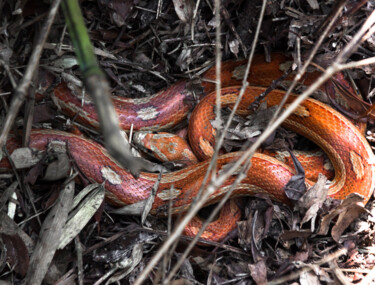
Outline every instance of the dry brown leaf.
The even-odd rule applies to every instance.
[[[299,280],[301,285],[315,285],[313,284],[319,285],[321,284],[317,276],[314,272],[309,271],[305,271],[301,273],[300,278]]]
[[[116,0],[114,1],[100,1],[100,4],[104,5],[102,6],[106,8],[107,8],[110,15],[112,21],[119,27],[123,26],[126,23],[126,19],[131,15],[131,13],[135,6],[140,1],[136,0]]]
[[[290,231],[285,231],[284,233],[280,235],[280,239],[281,239],[284,241],[291,240],[289,239],[301,238],[305,239],[311,236],[312,232],[309,230],[298,230],[300,231],[294,230],[288,230]]]
[[[363,201],[364,197],[356,193],[352,193],[336,208],[331,211],[325,216],[323,218],[319,229],[317,235],[326,235],[329,229],[330,222],[336,217],[338,216],[338,218],[335,225],[333,226],[331,234],[333,239],[338,242],[341,235],[348,226],[358,217],[363,213],[371,214],[368,210],[364,208]]]
[[[18,169],[22,169],[29,168],[33,166],[40,161],[40,160],[43,156],[43,152],[32,149],[25,147],[23,148],[19,148],[13,151],[13,152],[10,156],[17,170]]]
[[[12,235],[0,234],[0,240],[2,241],[5,248],[7,258],[7,262],[14,270],[18,274],[24,277],[27,272],[29,264],[29,252],[23,241],[17,234]]]
[[[191,0],[173,0],[175,11],[178,17],[183,23],[187,23],[191,21],[193,14],[195,6],[195,2]]]
[[[320,174],[317,181],[314,186],[305,193],[298,202],[297,206],[302,209],[307,209],[311,208],[314,204],[322,204],[325,200],[327,196],[328,191],[328,187],[326,186],[327,178],[323,175]]]
[[[264,259],[260,260],[257,263],[248,265],[250,272],[251,275],[257,285],[263,285],[267,284],[267,269]]]
[[[300,251],[296,252],[296,253],[293,260],[295,261],[299,261],[306,262],[310,256],[311,252],[311,250],[308,250],[312,248],[310,247],[308,247],[308,249],[304,251]]]
[[[257,252],[257,246],[261,240],[264,233],[265,223],[263,218],[263,214],[259,214],[259,211],[252,211],[248,214],[248,218],[244,221],[238,222],[238,235],[239,245],[246,250],[253,250],[253,255],[254,260],[257,260],[258,254],[261,259],[260,253]]]
[[[307,0],[307,1],[311,8],[315,10],[318,9],[319,9],[319,5],[317,1],[315,0]]]
[[[312,219],[311,228],[311,232],[315,232],[314,231],[315,220],[318,212],[321,208],[327,196],[328,192],[328,188],[326,184],[327,178],[323,175],[319,174],[318,180],[314,186],[308,191],[304,194],[298,202],[298,207],[301,209],[307,209],[303,218],[300,225],[302,225]]]
[[[70,160],[69,156],[65,153],[57,153],[56,155],[56,159],[47,166],[45,174],[43,178],[44,180],[49,181],[56,181],[60,179],[68,177],[71,171],[71,167]]]

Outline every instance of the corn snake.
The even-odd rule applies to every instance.
[[[370,146],[358,130],[344,117],[328,106],[312,99],[308,99],[300,107],[285,123],[285,126],[307,137],[320,146],[329,156],[334,165],[336,176],[331,186],[330,195],[335,198],[343,199],[352,192],[358,192],[364,196],[366,203],[372,194],[375,183],[373,156]],[[31,136],[30,147],[42,150],[50,140],[59,140],[67,142],[69,150],[76,164],[85,176],[98,183],[105,182],[108,200],[117,206],[134,204],[145,200],[150,194],[151,189],[158,176],[150,173],[142,173],[139,179],[135,179],[115,162],[100,145],[75,135],[58,131],[46,130],[34,130]],[[182,81],[163,91],[149,98],[140,100],[115,98],[115,105],[123,128],[128,129],[131,123],[139,130],[167,129],[185,118],[191,106],[185,102],[190,99],[191,94],[187,90],[187,83]],[[178,213],[186,210],[197,193],[209,164],[206,160],[184,169],[163,175],[151,213],[156,214],[164,214],[171,198],[173,201],[173,212]],[[252,167],[247,176],[236,188],[233,195],[247,195],[257,193],[267,193],[274,199],[288,204],[289,202],[283,191],[285,185],[293,175],[293,171],[287,166],[275,159],[262,154],[255,154],[252,160]],[[200,159],[206,159],[211,155],[214,136],[209,120],[213,119],[214,93],[205,97],[193,112],[190,122],[189,138],[193,149]],[[77,115],[78,120],[94,127],[99,127],[92,104],[88,103],[81,109],[81,102],[63,82],[54,91],[55,103],[70,116]],[[230,223],[219,218],[216,223],[211,224],[203,237],[212,240],[221,240],[235,225],[235,219]],[[229,105],[234,103],[240,87],[227,87],[222,89],[222,102]],[[244,110],[256,96],[265,90],[261,87],[248,87],[240,109]],[[219,201],[236,177],[232,177],[212,195],[208,204]],[[218,172],[225,165],[239,157],[242,153],[230,153],[218,157]],[[280,103],[283,91],[275,90],[265,99],[270,106]],[[253,84],[265,85],[269,83],[269,67],[263,68],[257,67],[264,73],[256,76],[260,81]],[[231,215],[238,218],[240,214],[231,205],[222,212],[223,216]],[[238,82],[230,71],[230,76],[221,75],[229,79],[222,85],[232,85]],[[11,138],[7,143],[10,153],[16,146],[16,140]],[[194,234],[195,229],[187,228],[185,233]],[[208,83],[202,83],[204,89],[209,90]],[[224,66],[224,71],[230,70]],[[209,76],[210,71],[205,75]]]

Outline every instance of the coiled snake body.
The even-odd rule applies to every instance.
[[[375,186],[375,181],[372,150],[363,136],[352,123],[339,113],[330,107],[313,99],[308,99],[284,122],[284,126],[312,140],[326,152],[335,169],[335,177],[330,187],[329,195],[342,200],[351,193],[356,192],[364,196],[367,203]],[[67,143],[69,151],[82,173],[92,181],[105,184],[108,200],[117,205],[129,205],[145,200],[149,196],[158,174],[142,173],[137,180],[117,164],[99,144],[73,134],[51,130],[36,130],[31,133],[30,147],[43,150],[50,140],[59,140]],[[175,172],[163,174],[150,214],[165,214],[172,198],[172,214],[186,211],[200,188],[208,165],[207,158],[212,154],[214,139],[214,131],[210,122],[214,117],[215,93],[211,93],[204,98],[194,110],[189,123],[189,138],[191,146],[198,158],[204,161]],[[176,124],[186,116],[190,108],[185,99],[190,96],[186,89],[186,82],[181,82],[166,91],[162,91],[151,98],[134,100],[117,98],[116,104],[123,126],[133,124],[136,129],[166,128]],[[286,203],[290,203],[283,189],[294,173],[289,167],[274,158],[261,154],[255,154],[251,160],[252,165],[245,178],[237,186],[233,193],[234,196],[258,193],[266,193],[276,200]],[[55,100],[66,113],[72,115],[79,111],[78,118],[85,123],[92,125],[98,125],[92,103],[87,103],[82,110],[80,100],[75,97],[63,82],[54,91]],[[235,225],[236,218],[233,223],[220,218],[209,226],[203,237],[212,240],[221,240]],[[240,110],[245,110],[248,106],[266,88],[250,86],[246,90],[244,97],[240,104]],[[222,89],[222,106],[229,106],[235,102],[240,87],[227,87]],[[226,183],[211,196],[207,204],[211,204],[219,200],[226,192],[236,177],[230,177]],[[241,151],[222,155],[218,159],[217,166],[218,172],[225,165],[234,161],[241,155]],[[285,92],[274,89],[265,99],[269,107],[279,104]],[[241,214],[231,206],[220,215],[238,218]],[[14,138],[10,138],[6,144],[11,153],[18,145]],[[197,230],[193,223],[185,232],[193,235]],[[2,160],[0,167],[7,167],[7,161]],[[293,95],[288,101],[287,105],[297,96]]]

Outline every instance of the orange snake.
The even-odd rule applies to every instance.
[[[330,186],[329,196],[342,200],[351,193],[356,192],[364,196],[367,203],[373,191],[375,180],[372,150],[363,136],[351,122],[330,107],[313,99],[308,99],[284,122],[284,126],[310,139],[322,148],[328,155],[335,169],[335,177]],[[92,181],[105,184],[108,200],[113,204],[120,206],[144,201],[149,195],[158,175],[150,173],[141,173],[137,180],[113,160],[102,146],[87,139],[65,132],[49,130],[34,130],[31,135],[29,147],[44,150],[50,140],[66,141],[70,153],[81,172]],[[166,214],[172,198],[172,214],[186,211],[198,192],[209,163],[206,159],[212,154],[214,139],[214,131],[210,123],[214,116],[215,93],[211,93],[204,98],[194,110],[190,119],[189,138],[192,148],[197,156],[203,161],[183,169],[162,175],[152,208],[151,214]],[[122,125],[133,123],[136,129],[154,129],[156,124],[158,129],[164,129],[176,124],[186,117],[191,106],[185,102],[190,95],[186,90],[186,82],[181,82],[174,85],[166,91],[162,91],[150,98],[144,99],[125,99],[117,98],[115,103]],[[263,154],[255,154],[251,160],[252,165],[246,176],[234,190],[233,196],[267,193],[273,199],[290,205],[283,188],[293,175],[293,171],[280,161]],[[79,111],[77,119],[87,124],[98,127],[95,113],[90,113],[93,106],[88,102],[82,111],[80,106],[81,102],[70,91],[63,82],[54,91],[55,102],[70,116]],[[222,216],[235,217],[229,222],[220,218],[215,222],[210,224],[202,238],[213,240],[221,240],[235,226],[240,214],[232,205],[221,212]],[[240,105],[240,110],[244,110],[266,88],[249,86]],[[222,91],[222,101],[223,107],[235,103],[240,87],[224,87]],[[236,178],[232,177],[209,198],[207,205],[219,201]],[[240,151],[221,155],[218,159],[218,172],[225,165],[236,160],[241,155]],[[285,92],[274,89],[266,98],[268,107],[278,105]],[[11,137],[6,144],[11,153],[18,145],[15,139]],[[191,235],[197,232],[194,222],[184,232]],[[252,72],[261,79],[256,84],[269,84],[262,81],[267,76],[257,75],[258,69]],[[224,85],[232,85],[232,72],[230,76],[223,79]],[[0,162],[0,168],[10,167],[5,159]],[[141,107],[128,110],[129,106],[135,104]],[[259,68],[260,72],[268,73],[267,68]],[[287,104],[291,102],[296,95],[292,95]],[[160,109],[156,106],[154,102],[159,102]],[[133,113],[125,116],[126,110]]]

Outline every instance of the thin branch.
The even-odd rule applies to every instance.
[[[215,5],[214,9],[215,13],[216,33],[216,44],[215,48],[216,56],[215,58],[216,62],[216,86],[215,84],[216,90],[216,103],[215,107],[216,112],[216,116],[215,120],[217,125],[221,125],[222,120],[221,117],[221,38],[220,33],[221,29],[220,14],[220,9],[221,1],[219,0],[215,0]],[[212,172],[212,179],[215,179],[216,175],[216,159],[214,163],[215,166]],[[219,152],[217,146],[215,152]],[[217,137],[214,139],[217,140]]]
[[[375,57],[370,57],[372,58],[362,59],[364,60],[355,61],[347,63],[341,64],[340,63],[339,68],[343,70],[345,69],[349,69],[358,68],[362,66],[367,66],[373,64],[375,64]]]

